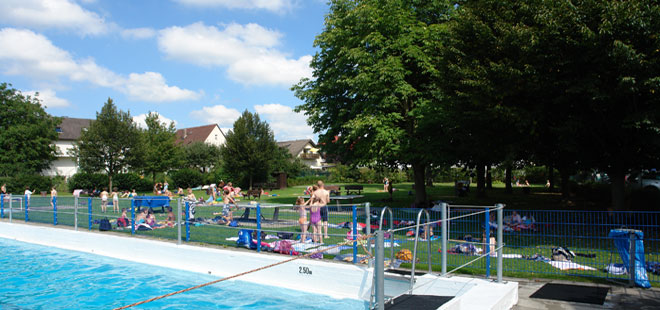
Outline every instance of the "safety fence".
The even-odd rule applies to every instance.
[[[119,199],[117,204],[97,198],[58,197],[52,201],[49,197],[4,196],[0,201],[0,218],[16,221],[36,222],[75,227],[77,229],[98,230],[107,219],[111,230],[131,234],[157,238],[231,246],[249,247],[259,251],[278,250],[278,241],[289,240],[290,246],[289,253],[306,253],[378,230],[382,224],[382,230],[393,230],[385,235],[385,252],[396,256],[390,266],[412,267],[413,260],[419,266],[426,266],[429,260],[434,271],[440,271],[442,263],[441,223],[422,226],[417,239],[415,225],[420,209],[404,208],[391,209],[391,216],[368,204],[344,204],[327,206],[327,222],[322,214],[318,227],[320,236],[314,236],[309,208],[305,212],[306,220],[302,220],[299,206],[258,203],[254,201],[243,201],[223,214],[223,204],[210,205],[181,199],[155,201],[151,198]],[[590,277],[608,279],[628,279],[623,262],[608,234],[610,230],[622,228],[635,229],[643,231],[645,258],[649,280],[654,283],[660,282],[660,227],[660,212],[533,210],[504,210],[504,229],[503,270],[505,275],[518,276],[538,275]],[[474,260],[485,253],[494,253],[496,224],[494,206],[476,208],[449,205],[447,217],[452,219],[447,226],[447,250],[446,265],[455,268],[474,261],[460,272],[489,275],[495,267],[490,258],[496,254],[487,255],[484,259]],[[323,258],[356,262],[368,262],[369,254],[356,242],[351,246],[339,247],[323,254]],[[440,209],[428,209],[429,218],[423,217],[423,222],[438,222],[441,218]],[[153,216],[139,213],[150,208],[153,212],[154,225],[143,225],[141,218]],[[559,257],[557,249],[561,247],[576,255],[565,258]],[[430,246],[423,242],[415,251],[415,240],[430,240]],[[414,251],[415,259],[407,256],[405,250]],[[126,225],[122,225],[121,216],[126,218]],[[373,249],[367,245],[366,251]]]

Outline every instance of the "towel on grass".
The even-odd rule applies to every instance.
[[[566,261],[549,261],[548,263],[554,267],[563,270],[577,269],[578,270],[597,270],[594,268],[589,266],[577,264],[577,263]]]

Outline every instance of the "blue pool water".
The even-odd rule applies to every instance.
[[[111,309],[218,279],[211,276],[146,265],[80,252],[57,249],[0,238],[0,309]],[[365,309],[369,306],[363,301],[348,299],[336,299],[326,296],[239,281],[230,280],[135,307],[134,309],[331,309]]]

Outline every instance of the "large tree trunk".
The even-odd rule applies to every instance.
[[[491,169],[490,165],[486,167],[486,187],[488,190],[492,190],[492,178]]]
[[[415,207],[427,207],[427,197],[425,185],[426,180],[425,175],[426,165],[419,163],[412,164],[414,174],[415,194]]]
[[[478,163],[477,166],[477,197],[486,197],[485,184],[485,165],[482,163]]]
[[[625,182],[625,174],[620,171],[610,171],[609,175],[611,182],[611,189],[612,209],[619,211],[625,209],[625,194],[624,190]]]
[[[512,166],[509,164],[508,163],[505,169],[505,193],[510,194],[514,193],[513,192],[512,187]]]
[[[560,169],[561,187],[562,197],[565,199],[569,198],[570,194],[570,189],[569,182],[570,174],[568,170],[566,169]]]
[[[249,181],[249,190],[252,190],[253,182],[253,178],[252,174],[250,174]]]
[[[433,187],[433,177],[434,177],[431,166],[427,166],[425,174],[426,182],[426,186],[431,187]]]
[[[108,191],[112,191],[113,185],[112,181],[113,175],[114,174],[110,173],[108,175],[109,180],[109,184]]]
[[[548,188],[549,191],[554,191],[555,185],[554,167],[553,165],[549,165],[548,178],[550,182],[550,184]]]

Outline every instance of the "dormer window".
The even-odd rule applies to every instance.
[[[61,133],[62,131],[61,127],[56,127],[56,130],[54,130],[58,133]]]

